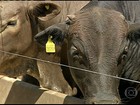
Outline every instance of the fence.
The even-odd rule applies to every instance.
[[[43,88],[37,87],[39,86],[32,85],[28,83],[21,81],[17,79],[10,78],[5,76],[1,76],[0,79],[0,104],[84,104],[83,100],[70,96],[68,96],[65,94],[64,94],[50,90]]]

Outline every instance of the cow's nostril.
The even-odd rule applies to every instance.
[[[98,99],[94,100],[94,104],[120,104],[122,102],[116,97],[113,98],[113,96],[111,97],[109,99],[109,97],[106,99]]]
[[[98,99],[94,97],[95,98],[91,98],[90,96],[90,98],[86,100],[86,104],[120,104],[122,102],[116,97],[112,98],[108,99],[110,98],[104,99],[98,98]]]
[[[94,101],[93,104],[120,104],[120,101],[118,100],[97,100],[99,101]]]

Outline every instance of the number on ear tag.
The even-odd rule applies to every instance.
[[[48,10],[51,8],[49,7],[51,6],[47,5],[44,7]]]
[[[49,53],[55,53],[55,45],[51,39],[51,37],[49,37],[47,42],[46,45],[46,52]]]

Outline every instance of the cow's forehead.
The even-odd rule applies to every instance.
[[[0,10],[1,8],[0,12],[1,11],[0,15],[1,15],[2,20],[6,20],[10,18],[16,14],[22,11],[25,5],[25,2],[19,1],[2,1],[0,4]]]

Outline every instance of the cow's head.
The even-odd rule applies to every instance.
[[[118,93],[119,80],[112,77],[110,76],[119,76],[120,72],[120,64],[122,64],[124,59],[125,59],[126,50],[124,41],[128,30],[128,25],[123,15],[119,12],[101,8],[93,8],[88,11],[79,11],[81,12],[75,14],[75,16],[69,17],[69,21],[70,27],[69,25],[68,44],[69,53],[68,51],[69,63],[72,67],[73,66],[91,71],[92,72],[88,72],[80,71],[75,69],[71,69],[71,74],[72,72],[73,77],[80,88],[85,98],[87,103],[98,103],[96,104],[105,103],[120,103],[119,92]]]
[[[87,70],[86,71],[76,70],[78,69],[71,68],[71,72],[76,83],[77,83],[81,90],[85,98],[87,103],[120,103],[120,101],[118,89],[119,83],[119,79],[112,78],[112,76],[117,76],[120,74],[119,69],[120,71],[119,66],[123,63],[127,49],[126,47],[126,43],[124,43],[124,40],[126,40],[126,34],[128,30],[128,25],[123,15],[120,13],[116,11],[105,9],[99,8],[95,7],[97,8],[91,8],[87,10],[82,10],[74,15],[68,17],[66,24],[64,23],[56,25],[54,25],[48,28],[37,35],[35,37],[37,41],[44,45],[47,40],[49,35],[52,35],[52,40],[55,42],[61,42],[64,37],[64,36],[67,37],[68,41],[68,57],[70,66],[78,67],[79,68]],[[65,29],[67,30],[68,27],[68,33]]]
[[[45,21],[53,18],[59,14],[60,12],[60,7],[52,3],[46,2],[39,2],[15,1],[1,1],[0,4],[0,46],[0,50],[2,50],[13,53],[16,53],[24,55],[33,57],[37,54],[37,50],[35,50],[35,44],[33,41],[33,35],[35,35],[38,31],[38,25],[40,21]],[[25,68],[25,64],[23,64],[23,60],[29,60],[27,59],[21,59],[20,57],[13,55],[9,55],[6,53],[4,53],[0,52],[0,66],[1,70],[0,72],[9,73],[12,71],[10,70],[16,69],[18,66],[19,72],[21,67],[22,64]]]

